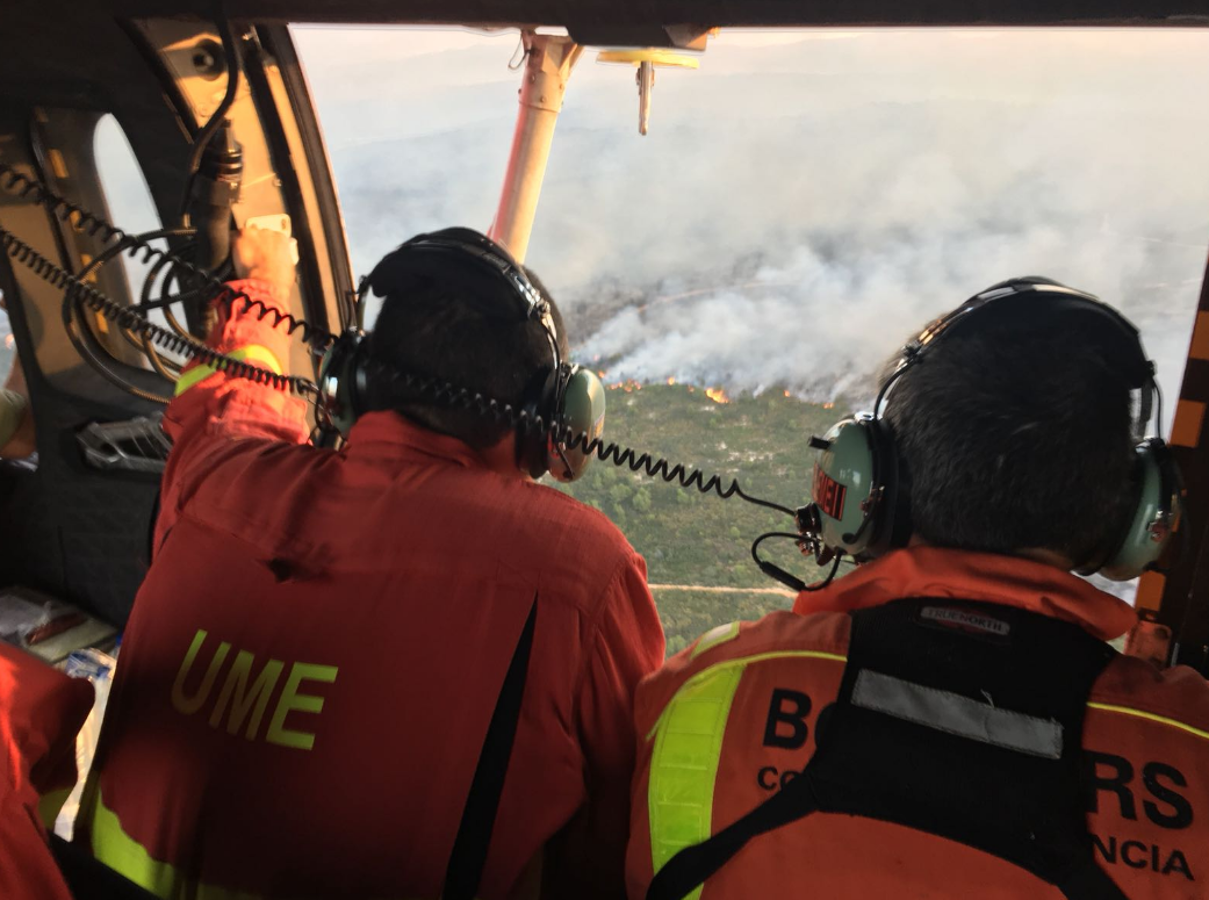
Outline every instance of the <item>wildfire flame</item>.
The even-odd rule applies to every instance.
[[[783,394],[785,398],[789,398],[791,396],[791,392],[788,390],[784,390]]]
[[[15,337],[11,334],[5,336],[4,343],[6,348],[11,349],[14,345],[15,341]]]
[[[827,402],[823,404],[823,408],[826,409],[831,409],[835,406],[834,402]]]
[[[674,386],[676,383],[676,379],[673,377],[668,377],[666,383],[670,386]]]
[[[640,390],[642,386],[640,382],[632,379],[625,379],[627,380],[617,382],[607,385],[608,390],[622,390],[627,393],[631,393],[635,391]]]
[[[723,404],[729,403],[730,399],[723,388],[706,388],[705,393],[709,399],[716,403]]]

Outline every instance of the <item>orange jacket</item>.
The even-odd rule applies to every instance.
[[[662,659],[664,643],[641,559],[604,516],[549,488],[492,473],[468,446],[384,412],[364,415],[340,453],[306,446],[305,403],[263,386],[194,368],[164,419],[175,444],[165,476],[155,558],[130,618],[98,752],[99,776],[91,792],[90,837],[96,856],[155,892],[248,897],[437,897],[500,685],[536,593],[536,628],[520,719],[479,897],[517,896],[544,873],[548,896],[589,896],[621,888],[633,754],[632,691]],[[264,366],[286,357],[285,333],[239,315],[220,324],[216,345]]]
[[[68,890],[47,845],[47,832],[76,780],[75,737],[92,707],[93,687],[85,680],[70,678],[30,655],[0,642],[0,797],[0,896],[8,900],[70,900]]]
[[[843,612],[909,597],[952,598],[1002,603],[1069,621],[1106,640],[1124,633],[1135,619],[1129,605],[1066,572],[1020,559],[929,548],[899,550],[860,568],[819,593],[801,595],[794,613],[776,612],[758,622],[716,628],[640,685],[636,701],[639,750],[627,868],[629,896],[641,900],[654,872],[684,846],[701,841],[753,809],[801,770],[812,755],[819,712],[835,699],[846,660],[850,619]],[[1083,746],[1096,788],[1087,805],[1096,859],[1131,899],[1209,897],[1209,686],[1195,671],[1181,666],[1163,672],[1136,658],[1117,657],[1096,681],[1084,726]],[[831,898],[1061,898],[1059,892],[1020,868],[962,844],[872,819],[820,813],[756,838],[704,885],[703,900],[815,896]],[[769,725],[785,739],[768,742]]]

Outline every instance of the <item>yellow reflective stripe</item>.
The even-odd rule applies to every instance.
[[[126,834],[122,829],[116,813],[108,809],[99,798],[99,791],[95,791],[91,826],[93,854],[96,858],[158,897],[170,900],[263,900],[263,896],[252,892],[242,892],[191,881],[181,876],[172,865],[152,859],[144,848]]]
[[[278,375],[282,375],[282,368],[275,355],[264,345],[249,345],[225,354],[238,361],[245,361],[263,366]],[[176,384],[175,396],[179,396],[220,370],[210,365],[199,365],[181,375]]]
[[[738,666],[743,667],[749,664],[773,659],[796,658],[815,658],[843,662],[848,661],[845,655],[821,651],[771,651],[764,653],[723,661],[699,672],[690,681],[703,676],[714,669],[718,668]]]
[[[681,688],[669,704],[658,727],[650,769],[648,804],[653,869],[656,873],[680,850],[710,837],[714,789],[725,726],[743,669],[717,667],[707,679],[697,679]],[[699,900],[701,886],[686,896],[688,900]]]
[[[742,668],[751,663],[764,661],[772,659],[795,658],[815,658],[843,662],[847,662],[847,656],[821,651],[772,651],[765,653],[723,661],[705,668],[688,679],[681,687],[681,691],[701,678],[707,677],[717,669],[738,667]],[[646,737],[648,742],[655,737],[667,712],[666,708]]]
[[[181,875],[172,865],[152,858],[146,849],[125,833],[116,814],[105,806],[98,793],[93,804],[90,827],[92,850],[95,857],[125,877],[164,900],[175,900],[186,897],[192,900],[262,900],[261,895],[192,882]]]
[[[1131,716],[1152,721],[1179,729],[1200,738],[1209,740],[1209,731],[1203,730],[1174,719],[1134,708],[1094,702],[1088,702],[1088,708]]]
[[[678,851],[708,839],[712,833],[713,798],[723,739],[734,696],[747,665],[774,659],[810,658],[846,662],[846,656],[822,651],[773,651],[720,662],[704,669],[686,680],[663,711],[648,737],[655,739],[649,771],[648,814],[653,870],[656,874]],[[701,886],[686,896],[686,900],[700,900]]]
[[[699,640],[690,654],[690,659],[696,659],[699,655],[712,648],[737,637],[740,629],[740,622],[736,621],[731,623],[718,626],[704,634]]]
[[[38,809],[40,820],[47,829],[52,830],[63,805],[71,794],[73,788],[69,787],[48,792],[39,798]]]

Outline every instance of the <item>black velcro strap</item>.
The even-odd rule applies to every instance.
[[[946,600],[903,600],[853,614],[849,654],[837,704],[818,728],[818,749],[810,764],[819,808],[890,821],[967,844],[1007,860],[1055,885],[1065,880],[1093,855],[1080,787],[1083,721],[1092,684],[1116,653],[1075,625],[1007,606]],[[981,741],[943,723],[922,721],[867,701],[854,702],[854,692],[862,680],[903,685],[948,701],[956,717],[962,702],[981,706],[990,716],[1003,714],[1056,728],[1062,738],[1054,753],[1037,746],[1029,753],[992,733]]]
[[[507,672],[487,733],[449,860],[442,896],[443,900],[472,900],[477,894],[485,865],[519,720],[535,628],[538,598],[536,594]]]
[[[819,809],[809,778],[799,776],[747,815],[742,817],[705,841],[681,850],[656,873],[646,892],[646,900],[680,900],[718,871],[753,838],[808,816]]]
[[[1055,884],[1067,900],[1130,900],[1107,872],[1096,863],[1093,855],[1089,852],[1078,862],[1073,870]]]

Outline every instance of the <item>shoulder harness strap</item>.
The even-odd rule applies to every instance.
[[[802,773],[757,808],[702,843],[682,850],[653,878],[646,900],[679,900],[715,873],[751,839],[821,810],[888,821],[961,842],[1012,862],[1058,888],[1070,900],[1125,900],[1125,895],[1095,862],[1085,817],[1081,779],[1081,738],[1086,705],[1093,684],[1116,652],[1075,625],[1022,610],[994,604],[911,599],[853,613],[848,661],[837,701],[819,717],[816,752]]]

